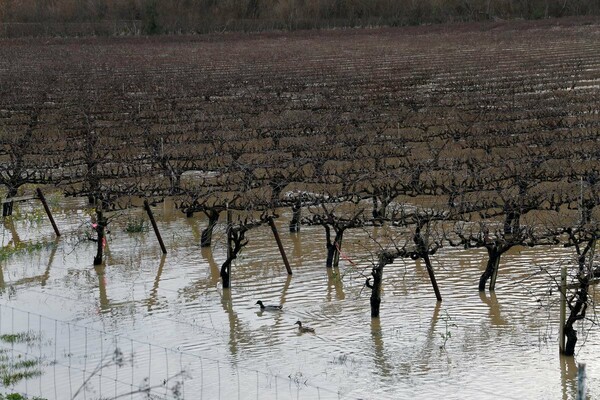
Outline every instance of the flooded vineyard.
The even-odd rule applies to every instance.
[[[223,289],[218,271],[226,255],[223,223],[217,226],[212,250],[199,247],[201,229],[206,225],[206,219],[198,216],[187,218],[168,203],[154,209],[168,253],[164,257],[145,214],[138,210],[114,213],[108,236],[105,263],[95,267],[92,262],[96,244],[88,240],[91,223],[86,201],[55,199],[53,213],[62,234],[56,241],[51,227],[36,204],[22,203],[13,218],[3,220],[2,244],[45,244],[4,256],[1,263],[0,334],[31,332],[38,342],[12,348],[20,354],[40,361],[40,375],[15,383],[14,390],[51,399],[67,399],[80,389],[79,398],[110,397],[159,382],[152,392],[165,398],[271,398],[275,399],[300,398],[394,398],[427,397],[443,393],[446,399],[575,399],[577,362],[587,364],[589,399],[600,395],[600,332],[587,320],[577,326],[582,338],[575,359],[558,355],[558,293],[550,275],[566,264],[572,263],[573,253],[562,247],[513,248],[503,259],[495,292],[477,292],[477,281],[485,266],[485,251],[445,249],[434,256],[434,267],[444,302],[436,302],[425,268],[419,261],[401,260],[386,268],[380,319],[370,319],[369,296],[363,285],[374,260],[368,244],[378,228],[348,231],[339,268],[325,269],[323,228],[303,227],[297,234],[279,230],[294,275],[288,277],[271,230],[266,226],[251,231],[248,244],[233,265],[231,289]],[[126,360],[120,367],[111,363],[81,389],[104,355],[109,361],[118,347]],[[260,311],[256,301],[284,305],[281,312]],[[315,328],[315,333],[298,333],[296,320]],[[284,209],[276,225],[286,228],[290,215]],[[127,232],[135,221],[141,232]],[[169,377],[175,377],[165,387],[160,382]]]
[[[421,27],[140,37],[31,38],[0,40],[0,186],[3,217],[0,256],[0,367],[3,389],[47,399],[163,398],[172,399],[385,399],[442,397],[446,399],[575,399],[578,374],[586,364],[588,397],[600,397],[598,318],[596,314],[600,221],[600,23],[593,17],[556,21],[496,21]]]

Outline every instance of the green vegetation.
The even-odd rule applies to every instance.
[[[456,323],[451,323],[452,319],[448,313],[445,309],[445,313],[442,319],[444,322],[444,332],[439,334],[443,340],[443,344],[439,347],[445,350],[447,341],[452,337],[452,333],[450,329],[452,327],[457,327]]]
[[[0,353],[0,378],[3,386],[7,387],[15,384],[24,379],[28,379],[37,376],[41,375],[41,370],[38,369],[39,361],[35,360],[28,360],[10,361],[6,355],[6,350],[2,350]],[[18,358],[22,357],[20,354]]]
[[[0,341],[11,344],[18,343],[26,343],[30,344],[34,342],[39,340],[39,337],[34,334],[30,332],[21,332],[23,333],[12,334],[8,334],[0,335]]]
[[[129,233],[136,233],[148,231],[148,227],[146,221],[142,218],[129,218],[126,224],[125,231]]]
[[[36,358],[32,359],[20,354],[10,355],[8,349],[2,348],[0,351],[0,382],[2,386],[7,387],[11,386],[24,379],[28,379],[42,374],[40,367],[40,360]],[[0,342],[13,345],[19,343],[25,343],[29,345],[40,340],[39,336],[36,335],[31,332],[24,332],[15,334],[5,334],[0,336]],[[0,394],[0,400],[6,399],[7,400],[26,399],[18,393],[4,395]]]
[[[32,398],[25,397],[22,395],[18,393],[12,393],[10,394],[0,394],[0,400],[45,400],[47,399],[35,396]]]
[[[26,221],[32,224],[38,224],[42,222],[46,217],[45,212],[42,207],[33,209],[34,210],[24,211],[21,207],[15,206],[11,215],[14,221]]]

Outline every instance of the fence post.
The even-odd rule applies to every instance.
[[[563,266],[561,270],[560,291],[560,314],[559,337],[559,349],[561,354],[563,354],[565,350],[565,338],[564,329],[566,321],[566,302],[567,280],[567,267]]]

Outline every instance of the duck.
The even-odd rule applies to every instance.
[[[303,328],[302,323],[299,319],[295,324],[298,325],[298,329],[300,333],[315,333],[315,329],[310,327],[304,326]]]
[[[268,311],[280,311],[282,310],[282,306],[280,305],[264,305],[262,301],[260,300],[258,300],[255,304],[261,305],[260,306],[261,311],[267,310]]]

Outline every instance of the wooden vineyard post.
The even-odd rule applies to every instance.
[[[566,306],[567,276],[567,270],[566,266],[563,266],[561,271],[560,288],[560,297],[561,295],[560,304],[560,315],[559,338],[559,350],[562,355],[565,351],[565,335],[564,331],[566,320]]]
[[[426,252],[422,258],[424,259],[426,266],[427,271],[431,281],[431,283],[435,293],[437,301],[442,301],[442,298],[438,287],[437,282],[429,256]]]
[[[268,222],[271,228],[279,249],[281,255],[287,271],[288,275],[292,275],[292,271],[283,246],[280,238],[274,221],[272,217],[268,219]]]
[[[161,247],[162,253],[167,255],[167,251],[163,241],[157,225],[149,204],[147,200],[144,200],[144,207],[148,215],[152,225],[155,234]]]
[[[59,237],[60,233],[54,219],[53,218],[51,211],[43,194],[40,188],[36,188],[37,195],[38,197],[41,202],[50,221],[57,237]]]
[[[226,229],[227,235],[227,259],[231,258],[231,254],[233,250],[232,243],[231,231],[232,227],[232,214],[227,203],[226,210],[226,221],[227,225]]]
[[[426,265],[426,268],[433,288],[436,296],[437,301],[443,301],[438,287],[433,268],[425,242],[423,237],[420,232],[421,232],[421,226],[418,226],[416,230],[415,235],[413,239],[417,247],[417,256],[423,259]]]

